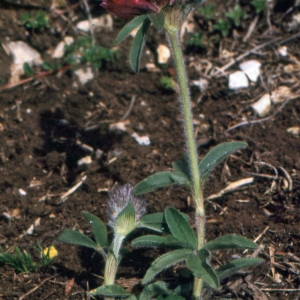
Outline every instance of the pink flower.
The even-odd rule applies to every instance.
[[[124,18],[128,18],[148,13],[150,12],[157,13],[161,10],[161,8],[169,4],[173,4],[170,2],[176,2],[173,0],[103,0],[100,5],[115,15]]]

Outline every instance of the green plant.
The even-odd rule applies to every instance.
[[[264,11],[265,11],[267,7],[267,3],[266,0],[253,0],[249,3],[252,4],[250,5],[254,7],[256,14],[260,14]]]
[[[3,263],[7,264],[11,266],[18,272],[24,272],[28,274],[32,271],[36,271],[36,266],[30,254],[25,251],[25,250],[21,251],[19,247],[15,247],[15,255],[14,255],[10,253],[5,253],[1,247],[0,250],[0,262]]]
[[[206,5],[198,8],[198,11],[204,16],[206,20],[211,20],[213,15],[215,11],[216,5],[214,4],[209,4],[211,5]]]
[[[39,242],[37,242],[37,246],[33,246],[34,250],[38,252],[39,256],[39,260],[36,264],[33,259],[31,255],[26,250],[21,251],[19,247],[15,247],[14,254],[10,253],[5,253],[0,246],[0,263],[8,264],[14,268],[18,272],[26,272],[24,273],[36,272],[40,268],[49,266],[57,255],[57,250],[52,246],[43,250]]]
[[[130,63],[134,73],[139,71],[140,61],[147,34],[151,24],[158,30],[165,30],[173,54],[179,89],[180,108],[183,119],[184,134],[186,148],[184,158],[172,163],[172,170],[156,173],[138,183],[135,187],[127,184],[119,189],[113,189],[108,202],[110,222],[114,235],[112,241],[108,240],[106,228],[101,220],[85,211],[84,216],[91,225],[95,242],[77,231],[65,230],[59,237],[60,241],[79,245],[91,248],[101,254],[105,261],[104,284],[89,293],[107,298],[122,297],[130,299],[137,299],[135,295],[130,295],[121,287],[115,284],[115,276],[121,260],[122,249],[124,241],[129,239],[133,230],[142,227],[151,229],[164,235],[144,235],[133,240],[132,245],[136,247],[159,247],[172,249],[156,259],[147,271],[142,281],[145,286],[138,300],[145,300],[154,298],[161,299],[183,299],[184,293],[188,292],[188,299],[198,300],[202,298],[204,288],[217,289],[220,285],[220,280],[234,273],[242,268],[256,265],[263,260],[256,258],[246,258],[236,259],[219,267],[214,267],[211,258],[213,252],[230,249],[257,249],[257,244],[243,237],[234,234],[222,236],[207,243],[205,237],[206,220],[203,188],[212,170],[234,152],[239,151],[248,145],[239,141],[220,144],[209,151],[200,162],[198,158],[198,151],[194,137],[192,110],[189,89],[179,37],[181,25],[193,8],[202,1],[187,1],[183,4],[179,0],[168,6],[164,1],[142,0],[135,2],[125,0],[121,2],[103,1],[101,5],[117,15],[123,17],[135,17],[123,27],[116,39],[117,44],[124,40],[134,29],[138,28],[134,38],[130,52]],[[195,210],[195,231],[189,224],[188,217],[172,207],[168,207],[163,213],[144,215],[143,203],[135,197],[172,185],[180,185],[190,190]],[[192,276],[193,283],[187,291],[180,283],[174,290],[165,282],[159,281],[154,283],[150,282],[162,271],[184,261]],[[240,12],[238,19],[231,15],[235,23],[244,18]],[[224,28],[219,29],[224,36],[228,34],[230,27],[226,32]],[[226,19],[227,27],[232,25]]]
[[[163,76],[160,81],[161,84],[164,89],[169,90],[173,90],[174,88],[174,83],[172,78],[168,76]]]
[[[204,46],[203,39],[204,41],[204,33],[202,32],[196,32],[192,33],[190,38],[187,40],[186,44],[189,46],[191,46],[199,48],[203,48]]]
[[[33,12],[26,13],[21,15],[21,17],[20,24],[25,26],[26,28],[30,29],[34,29],[41,30],[45,29],[49,27],[49,17],[46,13],[42,11],[38,11],[35,15]]]
[[[226,13],[226,17],[231,20],[236,27],[240,27],[241,26],[241,22],[247,18],[247,16],[246,12],[242,9],[240,5],[235,5],[234,9],[233,10]]]
[[[65,59],[68,64],[89,63],[93,66],[97,68],[101,68],[104,62],[112,62],[116,54],[116,50],[112,50],[99,46],[94,46],[91,37],[82,37],[76,42],[65,46]]]
[[[226,19],[219,19],[217,23],[215,24],[214,24],[213,28],[218,31],[220,32],[223,37],[227,37],[231,29],[231,27],[232,27],[230,22]]]

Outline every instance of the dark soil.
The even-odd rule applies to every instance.
[[[141,73],[134,75],[129,67],[128,54],[130,45],[128,41],[121,44],[118,58],[100,69],[95,78],[84,86],[73,87],[75,77],[71,70],[45,76],[11,88],[6,85],[10,75],[11,58],[0,48],[0,77],[4,82],[0,95],[0,244],[4,251],[13,252],[15,245],[33,254],[31,246],[39,241],[44,248],[54,243],[59,253],[52,267],[28,274],[18,273],[9,266],[0,264],[0,299],[87,299],[86,291],[102,284],[102,261],[92,251],[55,242],[64,228],[76,229],[90,236],[90,229],[81,212],[87,211],[96,215],[106,222],[107,192],[116,183],[137,182],[156,172],[171,169],[171,162],[183,157],[184,147],[177,93],[164,90],[160,83],[160,77],[175,74],[171,64],[158,68],[158,72],[150,72],[145,68],[158,44],[164,41],[164,35],[151,30],[146,46],[150,54],[143,57]],[[296,8],[289,13],[271,11],[272,31],[268,27],[266,17],[261,17],[249,40],[243,44],[242,40],[255,16],[250,10],[244,26],[219,42],[199,48],[184,46],[190,79],[195,80],[201,77],[208,79],[208,89],[201,93],[196,87],[192,88],[193,109],[200,159],[213,146],[226,141],[244,141],[248,143],[247,149],[234,154],[213,172],[206,185],[205,197],[218,193],[230,183],[245,178],[254,177],[254,182],[206,203],[208,241],[226,233],[240,234],[252,240],[260,236],[257,242],[262,248],[259,256],[265,259],[265,263],[249,271],[244,271],[223,283],[221,288],[209,299],[300,299],[300,178],[300,137],[286,132],[289,127],[300,126],[300,97],[287,101],[285,106],[275,105],[265,121],[244,125],[229,131],[227,129],[246,120],[261,120],[251,110],[249,106],[265,93],[271,92],[281,85],[289,86],[295,95],[300,95],[299,83],[300,71],[286,72],[284,67],[290,64],[299,65],[300,39],[294,36],[299,29],[288,31],[288,25],[293,15],[299,13]],[[64,34],[71,35],[76,39],[82,34],[70,25],[72,13],[80,19],[87,19],[82,5],[69,3],[63,19],[51,13],[51,28],[38,32],[32,32],[19,25],[20,15],[31,10],[42,9],[50,14],[50,3],[40,0],[33,4],[28,1],[5,1],[0,4],[0,40],[25,41],[40,52],[45,60],[49,59],[48,50],[56,46]],[[246,57],[262,61],[261,77],[258,83],[238,92],[229,91],[226,77],[210,75],[196,69],[193,65],[208,62],[220,68],[230,60],[221,59],[220,50],[235,52],[235,57],[276,38],[274,42]],[[118,282],[126,289],[140,290],[140,281],[157,252],[128,249],[118,274]],[[192,217],[193,208],[189,203],[189,193],[182,187],[172,187],[163,189],[145,196],[149,212],[163,211],[167,206],[173,206]],[[95,30],[96,43],[106,47],[111,46],[124,21],[114,17],[114,32],[103,29]],[[128,117],[127,132],[111,131],[110,125],[120,121],[128,110],[132,97],[136,99]],[[139,145],[130,135],[133,131],[150,137],[151,146]],[[232,255],[244,255],[240,252],[231,252],[224,255],[216,252],[213,263],[221,264]],[[90,2],[92,13],[95,17],[105,13],[97,4]],[[60,197],[85,177],[83,184],[66,198]],[[88,155],[93,159],[91,164],[78,167],[78,160]],[[282,58],[278,53],[278,47],[287,45],[289,56]],[[204,22],[196,12],[194,19],[197,31]],[[171,281],[177,275],[165,272],[161,277]],[[25,233],[38,219],[39,223],[31,234]],[[228,74],[238,69],[238,64],[233,64]],[[53,29],[60,25],[63,29],[59,34]],[[219,11],[225,10],[220,0]]]

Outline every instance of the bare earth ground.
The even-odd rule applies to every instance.
[[[156,172],[169,169],[172,161],[183,157],[182,133],[176,95],[161,89],[160,76],[174,73],[171,63],[157,72],[150,72],[144,67],[149,57],[144,58],[140,74],[136,75],[130,71],[128,59],[129,41],[121,45],[117,60],[104,66],[92,81],[78,88],[73,87],[75,78],[71,70],[48,76],[8,89],[6,85],[10,75],[11,58],[0,47],[0,78],[4,80],[0,96],[0,245],[6,251],[12,251],[16,245],[29,252],[37,240],[45,247],[54,243],[60,253],[51,268],[27,275],[16,272],[8,265],[0,265],[0,299],[87,299],[85,291],[102,284],[100,259],[90,251],[55,242],[63,228],[73,228],[89,235],[89,227],[81,213],[85,210],[107,221],[106,210],[107,191],[116,183],[136,182]],[[288,31],[288,24],[293,14],[298,13],[296,9],[287,15],[279,12],[271,14],[272,27],[270,32],[265,17],[260,18],[249,41],[241,42],[255,16],[249,17],[241,29],[213,47],[208,46],[200,51],[192,48],[186,50],[186,58],[190,80],[208,78],[208,89],[201,94],[197,88],[192,88],[193,109],[201,157],[214,145],[226,141],[247,141],[248,148],[235,154],[212,173],[205,190],[205,197],[218,193],[230,183],[245,178],[254,177],[254,183],[207,202],[207,240],[229,233],[241,234],[250,239],[259,238],[257,242],[261,247],[260,255],[266,262],[253,270],[243,271],[223,283],[221,289],[212,295],[210,299],[300,299],[300,178],[300,137],[286,132],[288,128],[300,125],[299,87],[300,39],[294,36],[299,29]],[[49,3],[41,0],[33,3],[10,4],[17,1],[4,1],[0,6],[0,40],[23,40],[39,51],[44,59],[49,59],[48,50],[56,46],[63,36],[50,29],[37,33],[28,33],[18,22],[20,14],[40,7],[50,13]],[[203,73],[208,61],[215,67],[223,67],[230,59],[223,59],[220,54],[223,49],[234,53],[234,58],[277,37],[277,40],[247,56],[262,61],[261,80],[247,89],[236,92],[229,90],[226,77]],[[128,249],[118,276],[118,282],[126,288],[140,290],[139,282],[153,258],[154,252]],[[149,212],[161,211],[171,205],[190,215],[193,210],[189,205],[188,193],[181,187],[162,189],[146,196]],[[273,107],[266,120],[240,126],[229,131],[229,128],[246,120],[261,121],[249,107],[264,94],[282,85],[290,87],[296,97]],[[76,32],[70,23],[72,14],[81,19],[87,19],[82,4],[65,12],[62,18],[51,14],[51,27],[61,26],[66,34],[79,38],[82,33]],[[112,33],[106,29],[97,29],[94,34],[98,45],[110,47],[124,22],[114,17],[114,27]],[[128,110],[133,95],[136,99],[128,117],[127,132],[110,131],[108,126],[121,120]],[[148,38],[146,50],[154,50],[164,39],[164,34],[153,31]],[[129,134],[133,131],[150,137],[151,146],[140,146]],[[214,263],[218,266],[235,253],[225,253],[215,254]],[[78,167],[77,162],[80,158],[91,155],[92,163],[85,167]],[[161,274],[166,281],[178,277],[178,269]],[[90,2],[93,16],[105,13],[95,2]],[[65,198],[60,197],[84,178],[86,178],[74,192]],[[287,46],[289,55],[282,58],[278,53],[279,46]],[[203,22],[196,13],[194,19],[197,31]],[[299,67],[289,73],[283,68],[289,64]],[[39,225],[34,227],[32,234],[25,233],[39,219]],[[226,72],[230,73],[239,68],[234,64]],[[220,0],[219,9],[228,10]],[[96,156],[97,149],[103,151],[102,155]],[[66,293],[66,286],[71,284],[71,290]],[[92,147],[91,153],[84,145]]]

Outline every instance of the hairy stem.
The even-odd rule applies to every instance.
[[[167,22],[165,28],[166,28],[169,41],[173,54],[178,79],[180,98],[184,120],[184,126],[186,142],[188,153],[193,186],[193,197],[196,208],[196,224],[198,243],[198,249],[203,248],[205,241],[205,218],[204,203],[202,187],[198,165],[198,156],[197,149],[194,137],[193,122],[191,104],[188,84],[184,62],[179,37],[179,26],[174,26],[174,22],[169,27]],[[202,279],[196,278],[194,279],[193,299],[200,299],[203,283]]]

